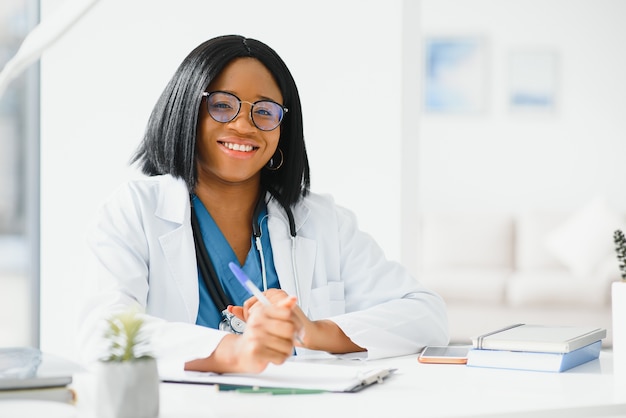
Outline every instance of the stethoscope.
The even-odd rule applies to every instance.
[[[228,312],[227,306],[233,304],[224,291],[209,255],[202,236],[197,216],[194,207],[192,194],[190,194],[191,218],[191,223],[197,257],[197,264],[209,295],[223,316],[219,326],[220,330],[241,334],[245,329],[245,322]],[[255,206],[252,225],[254,243],[260,257],[263,286],[263,290],[267,291],[267,277],[264,254],[261,239],[262,233],[261,224],[268,216],[258,219],[265,205],[265,193],[262,192]],[[292,272],[294,277],[297,300],[300,300],[300,292],[296,264],[296,228],[292,210],[277,199],[287,215],[292,246],[291,245]]]

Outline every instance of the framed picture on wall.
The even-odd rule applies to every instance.
[[[509,61],[509,84],[508,101],[511,111],[516,112],[545,113],[551,113],[555,111],[557,102],[558,61],[556,52],[548,50],[519,50],[510,52]]]
[[[486,88],[487,76],[486,72],[487,60],[486,41],[481,37],[426,37],[424,52],[424,111],[429,112],[476,113],[484,111],[486,107]]]

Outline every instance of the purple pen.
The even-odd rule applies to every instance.
[[[252,295],[256,297],[262,303],[267,306],[271,305],[270,301],[266,298],[263,294],[254,284],[241,268],[233,262],[229,262],[229,267],[242,286]]]

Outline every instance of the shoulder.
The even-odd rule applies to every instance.
[[[157,197],[163,194],[170,195],[170,194],[187,195],[188,193],[184,180],[168,175],[148,176],[142,176],[130,180],[119,187],[118,192],[123,193],[125,192],[134,194],[140,196],[150,196]]]
[[[312,209],[327,209],[334,208],[336,205],[335,200],[333,196],[329,194],[309,192],[299,203]]]
[[[310,193],[300,201],[295,207],[294,212],[296,219],[300,219],[301,222],[309,224],[314,223],[322,223],[326,227],[333,225],[337,229],[350,226],[355,228],[357,224],[354,212],[347,208],[336,203],[334,198],[331,194],[315,193]]]
[[[143,176],[130,180],[119,186],[105,202],[103,206],[104,210],[116,208],[126,211],[130,211],[134,208],[138,213],[147,211],[155,213],[159,217],[179,222],[183,221],[189,205],[189,193],[185,182],[181,179],[168,175]]]
[[[300,203],[314,213],[326,213],[331,212],[339,216],[343,216],[354,217],[354,213],[349,209],[337,203],[332,195],[323,193],[309,193]]]

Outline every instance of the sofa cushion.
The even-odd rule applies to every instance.
[[[550,306],[554,307],[558,306],[603,307],[607,305],[609,297],[609,289],[605,280],[587,281],[577,280],[568,270],[557,269],[553,270],[517,271],[510,276],[505,291],[505,299],[510,306],[515,307]]]
[[[513,258],[513,220],[511,216],[502,214],[444,213],[428,213],[421,216],[421,264],[427,269],[442,267],[503,268],[512,268]]]
[[[457,268],[442,268],[429,270],[425,270],[419,277],[420,282],[437,293],[448,302],[457,301],[471,301],[475,303],[502,304],[504,301],[504,294],[506,282],[511,273],[511,269]]]
[[[515,240],[515,267],[520,270],[525,270],[566,268],[548,248],[546,245],[547,236],[555,230],[571,214],[566,212],[534,211],[528,211],[517,216]]]
[[[616,229],[623,229],[625,219],[610,209],[605,200],[601,198],[596,198],[571,216],[561,225],[546,237],[546,246],[573,274],[579,278],[589,277],[592,272],[607,255],[614,251],[613,234]]]

